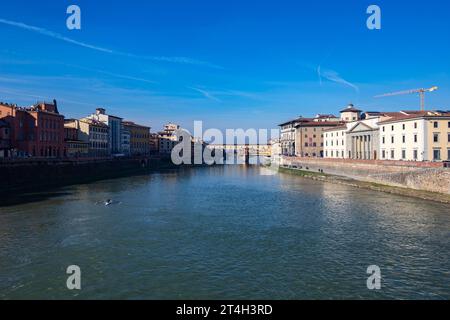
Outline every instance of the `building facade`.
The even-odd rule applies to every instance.
[[[150,153],[150,127],[139,125],[128,121],[123,123],[125,127],[130,133],[130,152],[132,156],[148,156]]]
[[[9,158],[11,155],[11,129],[9,123],[5,121],[0,119],[0,158]]]
[[[296,124],[300,121],[304,119],[300,117],[300,118],[283,123],[279,125],[280,129],[280,139],[281,155],[286,156],[295,156],[296,152]]]
[[[66,120],[65,128],[64,129],[65,133],[65,137],[66,149],[65,156],[69,158],[85,158],[89,156],[89,142],[80,140],[80,132],[79,127],[76,127],[69,125],[73,122],[70,120]]]
[[[380,138],[379,122],[390,118],[400,113],[363,112],[350,105],[341,112],[341,120],[344,124],[338,127],[330,129],[325,131],[325,158],[353,159],[368,160],[376,160],[380,159],[380,148],[379,144]]]
[[[105,124],[99,121],[88,118],[83,118],[79,120],[77,119],[70,119],[65,121],[65,129],[71,128],[76,129],[77,134],[77,138],[74,140],[72,140],[72,146],[81,147],[82,145],[80,144],[75,145],[75,141],[79,141],[83,144],[84,149],[86,144],[88,149],[86,156],[92,158],[102,158],[110,156],[109,139],[109,127]],[[74,152],[67,152],[70,154]],[[85,152],[83,149],[83,153]]]
[[[319,115],[311,119],[300,119],[295,126],[295,155],[301,157],[324,158],[324,131],[330,128],[334,128],[342,125],[338,118],[332,115],[324,116]]]
[[[175,135],[176,131],[180,129],[180,126],[176,124],[171,123],[164,125],[164,130],[159,133],[159,153],[162,155],[166,155],[166,156],[171,154],[173,149],[179,142],[177,136]]]
[[[349,124],[343,124],[333,128],[329,128],[324,131],[324,158],[347,158],[352,157],[348,155],[347,140],[347,132],[349,129]]]
[[[152,155],[157,154],[159,154],[160,138],[158,134],[156,133],[151,133],[149,136],[149,144],[150,152]]]
[[[380,122],[380,142],[381,158],[387,160],[422,161],[450,161],[450,112],[428,111],[418,112],[404,111],[399,115]]]
[[[122,125],[122,118],[115,116],[107,114],[105,108],[98,108],[95,114],[90,115],[88,118],[101,122],[109,127],[109,143],[110,153],[113,155],[121,154],[123,150],[122,141],[123,141],[122,130],[123,126]]]
[[[53,103],[40,102],[28,108],[23,108],[16,105],[4,104],[0,104],[0,118],[8,124],[10,128],[11,144],[11,152],[13,157],[39,157],[54,158],[63,157],[65,153],[64,130],[64,116],[59,114],[56,101],[54,99]]]
[[[121,136],[121,153],[126,156],[131,156],[131,133],[129,127],[122,123]]]

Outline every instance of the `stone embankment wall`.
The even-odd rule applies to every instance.
[[[430,163],[393,161],[395,162],[383,161],[347,160],[339,159],[322,159],[300,158],[285,158],[281,159],[281,165],[295,167],[306,171],[317,172],[322,169],[325,174],[340,176],[357,180],[393,186],[446,194],[450,194],[450,168],[444,168],[443,163]]]
[[[88,182],[104,179],[119,177],[131,174],[135,174],[146,173],[148,170],[164,168],[169,166],[168,161],[161,159],[121,159],[99,160],[82,160],[78,161],[60,160],[29,160],[7,161],[0,161],[0,191],[4,197],[10,192],[16,192],[24,190],[39,190],[41,188]]]

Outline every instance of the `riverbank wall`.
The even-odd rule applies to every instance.
[[[160,158],[127,158],[125,159],[77,160],[30,160],[32,159],[9,161],[0,161],[0,190],[2,196],[6,196],[10,193],[25,191],[39,190],[43,188],[55,187],[80,183],[86,183],[104,179],[115,178],[129,175],[140,174],[144,174],[152,170],[157,170],[175,168],[170,159]]]
[[[432,163],[393,161],[394,162],[382,161],[374,161],[338,159],[318,159],[291,157],[282,157],[280,166],[285,167],[292,168],[314,173],[319,172],[329,175],[344,177],[350,179],[394,187],[404,188],[448,195],[450,195],[450,168],[445,168],[442,163]]]

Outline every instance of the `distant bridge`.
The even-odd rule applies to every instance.
[[[222,150],[226,152],[234,152],[234,153],[239,155],[258,156],[270,156],[271,154],[271,146],[269,145],[261,145],[247,144],[249,145],[244,144],[241,144],[237,145],[208,145],[207,148],[217,150],[215,151]]]

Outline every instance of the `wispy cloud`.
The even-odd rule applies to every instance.
[[[221,102],[221,100],[216,97],[211,93],[205,90],[199,88],[193,87],[186,87],[189,89],[196,91],[200,93],[205,97],[208,99],[218,102]]]
[[[356,85],[346,80],[339,75],[339,73],[333,70],[323,70],[321,66],[319,65],[317,69],[317,71],[319,78],[320,83],[322,86],[322,79],[324,78],[330,81],[341,84],[345,85],[352,88],[358,93],[359,93],[359,87]]]
[[[155,61],[174,63],[182,64],[197,65],[205,66],[219,69],[223,69],[223,67],[204,61],[194,59],[186,57],[155,56],[144,56],[138,55],[131,53],[123,52],[90,44],[84,42],[78,41],[60,34],[43,28],[30,25],[20,22],[12,21],[0,18],[0,23],[18,28],[36,33],[43,35],[78,46],[104,53],[125,56],[133,58],[145,59]]]
[[[228,89],[222,90],[207,90],[203,88],[195,87],[186,87],[189,89],[196,91],[200,93],[205,97],[211,100],[219,102],[222,102],[222,98],[236,97],[254,100],[259,100],[262,98],[261,97],[255,94],[251,93],[249,93],[237,90],[226,90]]]
[[[120,74],[104,71],[102,70],[89,68],[81,66],[68,64],[64,64],[65,66],[79,69],[93,72],[117,78],[142,82],[151,84],[155,84],[158,82],[150,80],[142,78]]]

